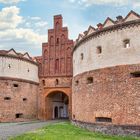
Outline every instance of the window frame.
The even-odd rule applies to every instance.
[[[123,42],[123,47],[127,49],[131,47],[130,44],[130,39],[124,39]]]

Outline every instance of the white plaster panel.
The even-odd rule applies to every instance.
[[[103,34],[95,38],[93,38],[85,42],[75,49],[74,53],[73,54],[73,72],[74,76],[76,75],[84,72],[102,68],[120,65],[129,64],[135,64],[140,63],[140,26],[136,27],[137,26],[133,27],[127,28],[129,27],[123,28],[121,31],[120,29],[106,33]],[[126,39],[130,39],[130,48],[124,48],[124,42],[122,42]],[[102,48],[102,52],[101,54],[97,54],[96,50],[97,46],[101,46]],[[81,58],[81,53],[85,54],[84,55],[84,59],[82,61]]]
[[[115,24],[110,20],[108,20],[104,26],[105,27],[111,26]]]
[[[127,17],[128,18],[124,21],[126,22],[139,19],[139,17],[138,17],[132,13]]]
[[[30,63],[26,61],[21,60],[13,58],[0,56],[0,77],[6,77],[17,78],[21,79],[28,80],[35,82],[39,82],[38,73],[38,66]],[[9,69],[8,67],[9,63],[11,67]],[[29,73],[28,71],[29,68]]]

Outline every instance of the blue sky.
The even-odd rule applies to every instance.
[[[79,36],[77,35],[88,29],[88,26],[91,25],[95,27],[99,22],[103,23],[108,16],[115,20],[116,16],[121,15],[125,17],[128,13],[132,10],[140,14],[140,0],[0,0],[0,49],[8,49],[13,48],[17,51],[24,52],[29,52],[33,56],[37,55],[41,55],[41,42],[47,42],[47,30],[53,27],[53,16],[58,14],[62,14],[64,21],[64,26],[68,26],[69,30],[69,35],[70,39],[75,39]]]

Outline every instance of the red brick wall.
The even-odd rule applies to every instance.
[[[54,29],[49,29],[48,32],[48,43],[43,43],[42,48],[42,57],[43,55],[42,64],[42,72],[43,72],[42,76],[72,76],[72,53],[73,41],[68,39],[68,31],[67,27],[62,27],[63,25],[62,16],[60,15],[56,16],[54,16]]]
[[[29,83],[27,82],[22,82],[11,80],[0,80],[0,117],[0,122],[8,122],[21,121],[25,121],[30,120],[37,119],[37,103],[38,85]],[[23,114],[21,118],[16,118],[16,116],[15,115],[19,113],[21,113]],[[11,99],[7,100],[3,99],[6,97],[8,97]],[[13,83],[18,85],[18,87],[14,87]],[[27,99],[24,99],[25,98]]]
[[[51,103],[48,99],[48,97],[50,94],[58,92],[58,93],[61,92],[68,96],[69,102],[69,118],[71,118],[72,107],[71,92],[72,94],[71,88],[72,82],[71,84],[72,80],[72,77],[54,77],[52,78],[40,79],[40,89],[38,104],[39,109],[38,112],[38,118],[42,120],[45,120],[52,119],[52,111],[53,111],[51,107]],[[56,79],[58,79],[58,85],[56,85]],[[45,82],[45,84],[42,83],[42,80],[46,81]]]
[[[62,92],[68,96],[69,100],[69,113],[71,117],[71,97],[72,77],[72,73],[73,75],[72,68],[72,54],[73,40],[69,40],[68,35],[68,29],[67,27],[63,27],[63,22],[61,14],[56,16],[54,16],[54,28],[48,30],[48,42],[42,44],[42,65],[39,66],[41,71],[39,74],[40,78],[40,85],[39,102],[38,104],[39,108],[38,117],[41,119],[47,120],[48,119],[52,119],[52,113],[51,104],[49,100],[47,100],[48,95],[53,92]],[[45,85],[42,84],[42,83],[44,79]],[[58,84],[56,84],[56,80],[58,80]]]
[[[140,77],[135,78],[130,74],[131,72],[140,71],[140,65],[121,65],[123,66],[119,66],[101,69],[96,70],[83,73],[74,77],[73,79],[72,98],[72,109],[73,119],[79,121],[95,123],[95,117],[103,117],[112,118],[112,123],[115,124],[129,124],[140,125]],[[87,82],[87,78],[89,77],[93,77],[93,83],[89,84]],[[76,81],[80,81],[77,85]]]

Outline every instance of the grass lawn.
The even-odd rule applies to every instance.
[[[110,136],[104,135],[100,133],[96,133],[90,132],[86,130],[76,127],[68,122],[60,122],[62,123],[58,123],[50,125],[49,125],[41,129],[31,132],[28,133],[23,135],[12,138],[9,140],[140,140],[140,138],[128,137]]]

